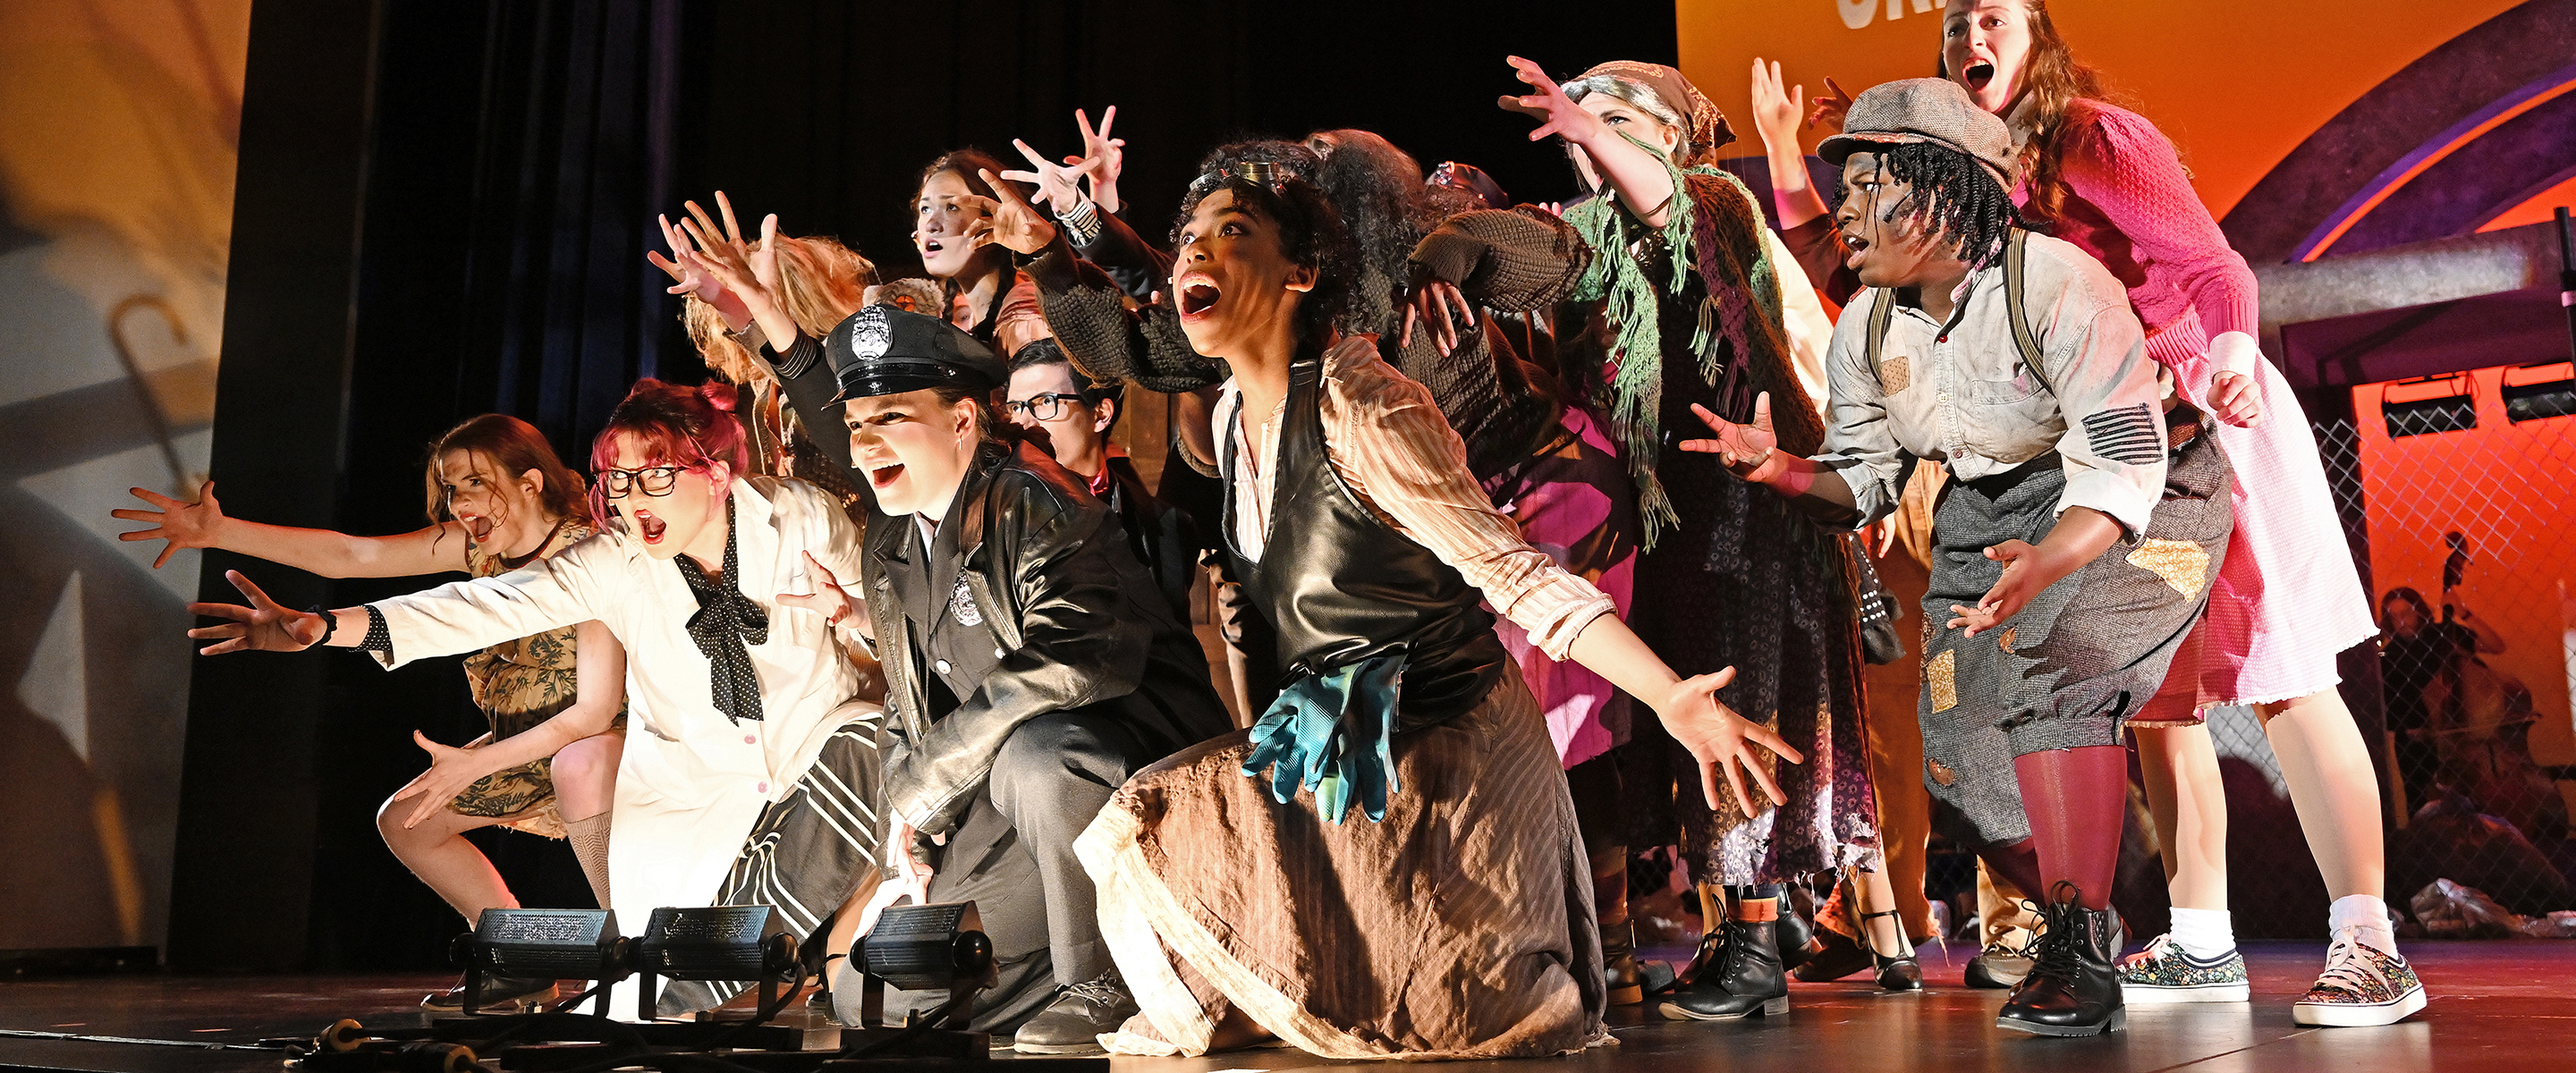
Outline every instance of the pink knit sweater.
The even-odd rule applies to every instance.
[[[2376,634],[2370,607],[2340,532],[2315,440],[2296,396],[2267,358],[2253,370],[2267,418],[2254,429],[2214,423],[2214,436],[2234,467],[2234,528],[2198,639],[2199,667],[2174,666],[2177,678],[2196,668],[2198,682],[2169,681],[2167,690],[2190,689],[2206,701],[2253,703],[2292,699],[2336,684],[2336,653]],[[2078,101],[2071,107],[2063,131],[2061,174],[2070,191],[2054,233],[2095,255],[2127,286],[2133,307],[2148,331],[2148,353],[2173,374],[2181,397],[2206,410],[2214,368],[2208,339],[2228,331],[2258,334],[2259,308],[2255,277],[2197,196],[2171,142],[2142,116],[2102,102]]]
[[[2151,335],[2172,326],[2188,312],[2197,311],[2204,334],[2212,337],[2231,330],[2257,335],[2259,307],[2255,277],[2199,199],[2172,143],[2145,118],[2117,106],[2081,99],[2071,105],[2062,130],[2061,176],[2070,190],[2054,234],[2093,253],[2128,287],[2133,306]]]

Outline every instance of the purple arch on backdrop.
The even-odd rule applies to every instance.
[[[2576,57],[2576,0],[2527,0],[2430,51],[2354,101],[2284,158],[2220,221],[2234,246],[2254,263],[2291,261],[2406,168],[2410,157],[2431,153],[2474,125],[2471,118],[2538,91]],[[2557,97],[2473,139],[2390,193],[2327,248],[2328,256],[2466,233],[2545,187],[2538,180],[2576,169],[2576,92]]]

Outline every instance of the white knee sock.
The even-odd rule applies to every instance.
[[[2232,929],[2232,913],[2228,910],[2203,910],[2177,907],[2171,910],[2171,938],[2173,943],[2195,958],[2205,961],[2222,957],[2234,951],[2236,946]]]
[[[2330,933],[2339,933],[2346,927],[2355,928],[2361,941],[2391,955],[2396,955],[2398,951],[2387,905],[2381,898],[2367,895],[2353,895],[2335,899],[2330,908],[2329,923]]]

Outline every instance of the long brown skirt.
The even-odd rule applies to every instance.
[[[1217,1025],[1237,1008],[1284,1041],[1320,1056],[1348,1059],[1478,1059],[1562,1054],[1609,1041],[1602,1024],[1605,996],[1588,863],[1553,743],[1530,693],[1514,671],[1478,707],[1446,723],[1401,735],[1392,750],[1399,783],[1381,823],[1354,812],[1338,826],[1318,818],[1310,791],[1285,805],[1270,800],[1267,781],[1240,772],[1249,747],[1242,731],[1186,750],[1135,776],[1113,797],[1075,847],[1095,882],[1104,937],[1144,1013],[1103,1042],[1125,1053],[1204,1054]]]

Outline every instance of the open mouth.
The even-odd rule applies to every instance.
[[[1867,239],[1847,233],[1841,233],[1840,238],[1845,250],[1846,267],[1857,270],[1863,253],[1869,244]]]
[[[925,239],[920,248],[925,256],[933,255],[943,251],[944,245],[936,239]]]
[[[1200,278],[1182,285],[1179,294],[1179,307],[1183,319],[1197,319],[1206,315],[1216,307],[1221,297],[1221,290],[1212,283]]]
[[[668,523],[644,511],[637,511],[633,517],[638,533],[648,545],[660,543],[666,533]]]
[[[471,539],[478,544],[487,541],[496,525],[491,518],[471,515],[460,515],[457,520],[467,528]]]
[[[867,470],[869,480],[874,489],[883,490],[889,488],[901,477],[905,469],[904,465],[898,462],[885,465],[881,467],[872,467]]]
[[[1982,91],[1995,77],[1995,66],[1990,62],[1981,60],[1972,62],[1964,69],[1963,76],[1967,86],[1973,92]]]

